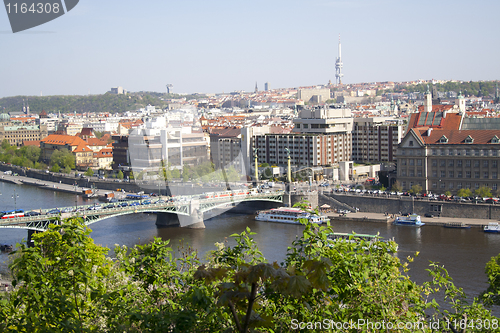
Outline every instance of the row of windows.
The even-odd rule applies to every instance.
[[[449,167],[454,167],[456,164],[456,167],[461,167],[465,164],[465,167],[471,167],[472,165],[476,168],[480,167],[482,164],[483,168],[487,168],[491,165],[492,168],[497,168],[498,166],[498,160],[465,160],[465,163],[463,163],[463,160],[438,160],[434,159],[432,160],[431,161],[431,165],[434,166],[438,166],[445,167],[446,165]]]
[[[482,186],[488,187],[495,192],[498,188],[498,183],[473,183],[451,182],[435,182],[437,181],[431,183],[431,189],[447,189],[452,190],[456,189],[458,190],[463,188],[470,189],[478,189]],[[417,184],[422,186],[422,182],[408,182],[408,187],[406,186],[407,182],[403,180],[402,185],[403,190],[407,190],[411,189],[413,185]]]
[[[494,171],[490,173],[490,172],[486,171],[482,172],[476,171],[473,172],[469,171],[448,171],[448,173],[443,170],[439,172],[436,170],[432,170],[431,177],[434,178],[460,178],[493,179],[498,179],[498,172]],[[423,173],[422,169],[417,169],[416,172],[412,169],[408,170],[402,168],[400,175],[403,177],[409,176],[410,177],[422,177]]]
[[[499,156],[498,149],[432,149],[429,155],[436,156]],[[404,156],[406,155],[411,156],[415,155],[416,156],[423,156],[423,149],[400,149],[400,155]]]

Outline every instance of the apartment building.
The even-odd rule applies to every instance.
[[[370,163],[391,162],[395,161],[398,146],[404,135],[404,126],[402,121],[393,117],[372,117],[368,118],[354,118],[354,122],[352,134],[352,160],[359,163]]]
[[[301,111],[299,118],[294,119],[294,128],[291,134],[276,134],[256,135],[253,148],[257,148],[257,155],[260,163],[268,163],[272,165],[287,165],[287,148],[290,155],[291,163],[296,166],[327,166],[352,159],[352,138],[353,118],[349,109],[333,109],[329,107],[318,107],[313,109],[306,109]]]

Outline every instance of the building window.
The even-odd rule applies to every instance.
[[[414,165],[414,159],[409,159],[409,165],[412,166]]]
[[[457,174],[457,178],[462,178],[462,171],[458,171]]]
[[[448,174],[448,178],[454,178],[454,171],[449,171]]]
[[[407,164],[407,160],[406,159],[402,159],[401,161],[401,165],[406,166]]]
[[[471,165],[471,160],[466,160],[466,167],[470,167]]]
[[[402,188],[405,189],[406,189],[406,181],[403,181],[402,184]]]
[[[479,189],[480,184],[479,183],[475,183],[475,189]]]
[[[484,168],[488,168],[489,162],[488,164],[488,160],[484,160],[483,162],[483,166]]]
[[[489,173],[488,172],[484,172],[483,174],[483,178],[485,179],[489,179]]]
[[[462,160],[457,160],[457,167],[462,167]]]
[[[497,149],[496,151],[495,149],[491,151],[492,155],[491,153],[492,156],[497,156],[498,154],[497,153]]]
[[[422,171],[423,170],[419,169],[417,171],[417,177],[422,177]]]
[[[445,156],[445,149],[441,149],[440,151],[440,155],[443,156]]]
[[[448,142],[448,138],[444,135],[439,139],[439,143],[446,143]]]
[[[432,166],[437,166],[437,160],[433,159],[435,160],[432,160]]]
[[[476,160],[474,162],[474,168],[479,168],[479,162],[480,161]]]
[[[465,155],[468,156],[472,155],[471,154],[471,151],[468,149],[465,150]]]
[[[495,170],[493,173],[492,171],[492,179],[497,179],[498,178],[497,173]]]
[[[435,188],[433,189],[437,188],[437,182],[432,182],[432,188]]]
[[[466,178],[471,178],[471,172],[470,171],[466,171]]]
[[[449,189],[453,189],[454,185],[453,182],[450,182],[448,187]]]
[[[474,140],[470,135],[465,139],[465,143],[467,143],[471,144],[475,141]]]
[[[415,170],[411,169],[409,171],[409,177],[414,177],[414,171]]]
[[[422,159],[417,159],[417,166],[422,166]]]
[[[457,189],[461,189],[462,187],[462,183],[460,182],[458,183],[457,184]]]
[[[454,160],[449,160],[448,162],[448,166],[451,167],[455,166],[454,165]]]
[[[497,190],[497,183],[493,183],[492,186],[492,190]]]
[[[498,161],[494,160],[492,162],[492,168],[497,168],[497,162]]]
[[[479,171],[475,171],[474,175],[476,176],[473,178],[480,178],[480,172]]]
[[[432,155],[437,156],[435,155],[439,155],[438,154],[436,149],[432,149]]]
[[[446,172],[445,171],[441,171],[440,173],[440,177],[442,178],[446,177]]]
[[[437,172],[438,171],[434,170],[432,172],[432,177],[437,177]]]
[[[414,146],[413,142],[411,139],[409,142],[409,146],[412,147]]]
[[[446,189],[446,183],[444,182],[440,182],[440,188],[444,189],[445,187]]]
[[[402,177],[406,177],[407,172],[406,171],[405,169],[401,171],[401,175]]]

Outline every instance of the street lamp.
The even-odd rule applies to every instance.
[[[14,198],[15,207],[15,211],[17,211],[17,198],[20,196],[16,194],[15,189],[14,190],[14,194],[12,196],[13,200]]]

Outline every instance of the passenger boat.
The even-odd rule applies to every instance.
[[[401,216],[397,217],[393,223],[393,224],[398,225],[420,227],[426,224],[424,223],[423,222],[422,224],[420,215],[414,214],[412,214],[408,216]]]
[[[259,211],[257,216],[255,220],[260,221],[275,222],[293,224],[301,224],[300,221],[301,219],[305,219],[312,223],[319,224],[328,222],[329,218],[325,216],[307,212],[302,210],[298,208],[276,208],[264,211]]]
[[[500,227],[499,223],[495,222],[490,222],[488,225],[484,226],[483,231],[489,233],[500,233]]]

